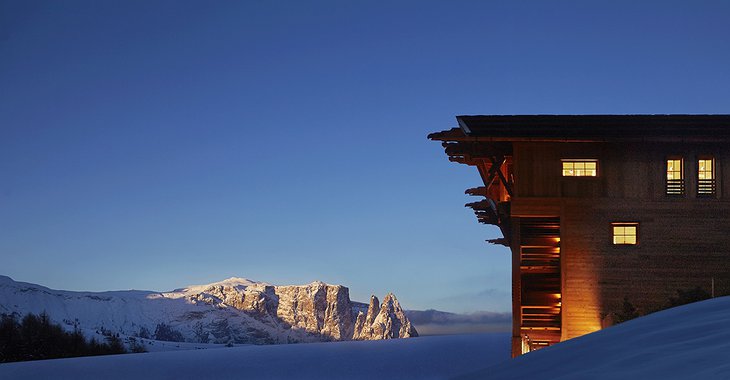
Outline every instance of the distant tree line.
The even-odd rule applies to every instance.
[[[0,314],[0,363],[9,362],[99,355],[118,354],[127,352],[118,335],[110,334],[106,335],[104,341],[99,341],[94,338],[87,340],[77,328],[70,332],[65,331],[62,326],[51,322],[49,317],[45,312],[39,315],[29,314],[19,320],[17,314]]]
[[[156,327],[154,335],[154,339],[162,341],[179,342],[184,342],[185,340],[183,334],[164,323],[159,323]]]

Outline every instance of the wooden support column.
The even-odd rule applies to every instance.
[[[512,269],[512,332],[511,353],[513,358],[522,354],[521,318],[522,320],[521,309],[521,280],[520,261],[521,257],[520,238],[520,218],[512,218],[511,229],[511,235]]]

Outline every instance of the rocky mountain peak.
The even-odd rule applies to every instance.
[[[348,287],[316,281],[306,285],[276,286],[235,277],[209,284],[190,286],[167,292],[125,291],[99,293],[59,291],[32,284],[16,282],[9,278],[0,276],[0,312],[24,314],[46,312],[57,322],[74,321],[69,326],[90,330],[102,329],[132,336],[141,334],[148,335],[161,326],[176,331],[178,336],[189,342],[214,343],[252,343],[259,344],[361,339],[369,340],[416,336],[395,297],[389,293],[381,306],[377,297],[372,296],[365,312],[365,304],[350,301]]]
[[[370,340],[412,337],[418,336],[416,329],[412,326],[410,321],[401,307],[397,299],[392,293],[388,293],[381,304],[376,296],[372,295],[366,315],[360,312],[356,318],[353,335],[353,339],[360,340]]]
[[[379,300],[378,299],[375,295],[371,295],[371,297],[365,321],[369,325],[370,325],[374,322],[378,312],[379,312],[380,308]]]

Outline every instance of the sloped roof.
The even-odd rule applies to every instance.
[[[486,139],[497,141],[542,140],[552,141],[557,140],[613,141],[618,140],[701,140],[730,139],[730,115],[676,115],[464,115],[456,117],[461,133],[456,129],[430,134],[429,139],[445,141],[456,141],[466,138]]]

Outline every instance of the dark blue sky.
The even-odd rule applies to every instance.
[[[371,293],[395,292],[406,307],[464,311],[483,310],[506,311],[510,309],[509,256],[506,248],[487,245],[484,240],[498,236],[496,229],[479,225],[464,203],[471,201],[462,191],[481,183],[475,169],[448,162],[439,144],[426,140],[427,133],[453,127],[457,114],[730,113],[730,2],[587,2],[405,1],[401,2],[289,1],[211,2],[155,1],[0,1],[0,274],[57,288],[93,290],[133,288],[161,290],[237,276],[279,284],[304,283],[316,280],[349,285],[353,299],[366,300]]]

